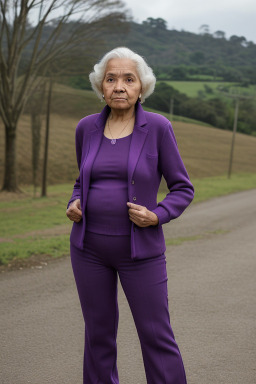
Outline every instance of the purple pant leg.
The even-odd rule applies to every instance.
[[[165,253],[159,257],[136,261],[132,273],[127,273],[126,268],[119,267],[119,274],[121,283],[131,309],[140,341],[144,364],[147,381],[147,384],[186,384],[186,376],[182,358],[171,327],[168,304],[168,296],[166,262]]]
[[[103,235],[87,232],[86,251],[80,251],[71,245],[71,260],[86,326],[85,327],[84,384],[119,384],[116,363],[116,340],[118,321],[117,286],[117,271],[119,274],[120,280],[131,309],[140,341],[147,381],[147,384],[186,384],[186,378],[182,358],[171,327],[169,314],[168,301],[166,259],[164,254],[155,258],[137,261],[132,260],[130,256],[130,236],[117,236]]]
[[[83,384],[119,384],[118,372],[116,363],[117,361],[117,354],[116,341],[118,322],[117,285],[117,274],[115,270],[100,263],[89,254],[78,249],[71,244],[71,261],[85,323],[85,339],[84,356],[83,379]]]

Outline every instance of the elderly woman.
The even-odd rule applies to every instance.
[[[151,384],[186,384],[186,378],[182,358],[171,327],[168,304],[167,274],[165,253],[166,249],[162,226],[179,216],[192,201],[194,190],[178,150],[171,123],[161,115],[144,111],[141,104],[154,90],[155,76],[142,57],[125,47],[121,47],[108,52],[95,67],[89,77],[93,88],[99,98],[107,104],[100,113],[87,116],[78,123],[76,130],[76,148],[77,160],[80,173],[75,183],[73,193],[67,208],[67,215],[73,223],[70,239],[71,261],[85,324],[85,342],[83,380],[83,384],[119,384],[117,365],[117,348],[116,341],[118,324],[117,273],[131,309],[140,341],[147,382]],[[164,199],[157,204],[157,194],[162,175],[165,179],[169,190]]]

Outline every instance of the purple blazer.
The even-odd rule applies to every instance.
[[[128,194],[130,202],[144,206],[155,213],[159,219],[158,225],[145,227],[140,227],[132,222],[131,229],[131,258],[135,260],[159,256],[165,252],[166,248],[162,225],[180,216],[193,199],[194,195],[194,190],[178,150],[177,144],[171,124],[168,119],[158,114],[144,111],[141,105],[137,102],[134,128],[131,140],[128,162]],[[71,198],[67,205],[79,198],[81,202],[82,218],[79,223],[73,222],[70,238],[71,243],[83,250],[86,225],[85,212],[90,179],[91,169],[102,139],[105,124],[110,108],[106,105],[101,113],[90,115],[81,119],[76,128],[76,151],[78,166],[80,173],[76,180]],[[157,204],[157,195],[162,175],[166,181],[169,191],[164,199]]]

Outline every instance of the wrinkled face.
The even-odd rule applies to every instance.
[[[130,59],[124,59],[116,58],[109,60],[107,65],[102,85],[102,89],[106,103],[113,109],[129,109],[133,107],[137,101],[141,92],[141,83],[137,71],[135,62]]]

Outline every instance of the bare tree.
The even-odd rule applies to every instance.
[[[97,34],[101,19],[106,24],[107,20],[119,19],[123,17],[123,4],[121,0],[0,0],[0,115],[5,127],[5,170],[4,181],[2,189],[8,191],[18,191],[16,172],[16,129],[18,121],[29,98],[44,79],[52,63],[72,55],[72,49],[77,49],[81,43],[87,42],[89,47],[93,45],[93,39]]]

